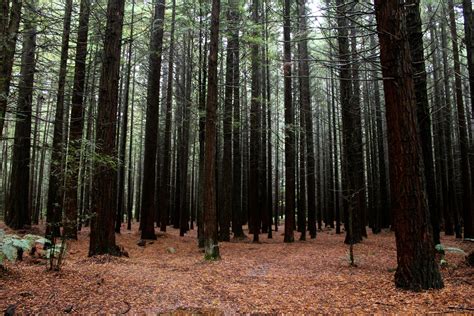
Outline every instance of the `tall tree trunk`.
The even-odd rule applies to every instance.
[[[300,88],[300,115],[304,117],[304,121],[303,124],[305,128],[306,152],[302,152],[301,155],[306,155],[306,163],[307,163],[305,176],[307,188],[306,195],[308,202],[308,227],[311,238],[316,238],[316,194],[315,163],[314,156],[313,133],[313,113],[311,109],[311,99],[309,83],[308,46],[308,31],[306,13],[306,0],[299,0],[300,31],[300,36],[298,44],[299,56],[300,59],[299,64]]]
[[[7,105],[11,79],[16,45],[21,16],[22,0],[12,0],[11,4],[10,12],[8,12],[9,0],[4,0],[1,7],[2,13],[2,26],[0,54],[0,138],[2,137]]]
[[[444,214],[445,235],[454,235],[453,225],[457,220],[457,213],[458,215],[455,181],[455,176],[454,176],[456,169],[454,161],[453,131],[451,95],[450,87],[451,85],[450,81],[448,55],[448,39],[445,20],[443,17],[440,24],[441,32],[441,49],[443,69],[444,105],[443,115],[445,118],[443,123],[444,127],[444,132],[443,137],[446,143],[447,167],[447,184],[448,188],[447,199],[448,197],[447,208]],[[443,15],[445,12],[445,6],[443,6]]]
[[[232,39],[235,37],[235,32],[238,32],[234,20],[234,11],[236,9],[236,1],[231,2],[227,13],[228,27],[227,33],[228,39],[226,60],[225,91],[224,102],[223,133],[224,140],[223,149],[223,161],[222,172],[224,173],[222,190],[223,200],[223,208],[219,212],[219,239],[222,241],[230,241],[230,225],[231,219],[233,183],[232,160],[232,123],[233,89],[239,83],[234,83],[234,60],[235,40]]]
[[[351,51],[351,73],[352,85],[351,108],[349,115],[351,116],[353,127],[350,132],[352,135],[350,136],[351,140],[348,144],[352,144],[350,160],[349,164],[352,166],[349,169],[354,180],[352,189],[357,192],[354,197],[355,209],[352,217],[353,233],[353,239],[360,240],[364,237],[367,237],[366,226],[366,190],[364,176],[365,169],[364,168],[362,129],[361,96],[359,68],[357,45],[357,38],[358,34],[357,25],[357,17],[354,17],[351,23],[350,41]],[[351,14],[356,13],[356,2],[351,7]]]
[[[114,221],[116,210],[116,169],[109,163],[116,158],[116,127],[119,80],[120,57],[124,10],[124,0],[109,0],[107,7],[107,23],[105,34],[103,60],[99,87],[98,110],[96,125],[96,154],[104,160],[96,164],[93,177],[95,186],[92,197],[92,209],[95,216],[92,220],[90,242],[89,255],[110,254],[116,255],[121,253],[115,242]]]
[[[463,0],[462,2],[464,17],[464,21],[465,39],[467,55],[467,63],[469,75],[470,92],[471,106],[471,120],[474,120],[474,16],[472,6],[472,0]],[[470,121],[471,127],[472,128],[473,121]],[[471,168],[471,173],[473,171]]]
[[[144,168],[147,176],[143,177],[142,190],[141,215],[140,223],[141,235],[142,239],[156,239],[154,228],[154,219],[156,206],[154,202],[155,192],[156,160],[159,118],[160,83],[164,26],[165,4],[165,0],[158,0],[155,6],[155,11],[153,20],[150,44],[149,67],[147,94],[146,126],[145,139]]]
[[[341,106],[343,127],[343,160],[344,198],[347,202],[348,210],[347,217],[345,221],[346,229],[346,236],[345,243],[353,244],[361,241],[362,238],[358,224],[358,217],[361,207],[363,207],[360,196],[363,191],[363,183],[360,182],[360,173],[363,169],[363,163],[359,139],[358,127],[360,127],[360,108],[357,103],[352,98],[352,89],[349,43],[347,27],[347,5],[344,0],[336,0],[337,15],[340,69],[339,77],[340,81]]]
[[[376,116],[376,121],[377,137],[376,135],[377,149],[378,178],[377,183],[378,183],[377,194],[377,214],[374,222],[373,233],[379,233],[381,228],[388,228],[391,223],[390,217],[389,195],[387,182],[387,172],[386,163],[387,161],[385,153],[385,145],[384,123],[383,124],[384,116],[382,111],[380,91],[377,67],[373,61],[371,72],[374,79],[373,83],[374,101]],[[370,35],[370,45],[376,54],[376,46],[375,33]]]
[[[6,224],[13,229],[19,229],[31,224],[31,216],[29,206],[29,192],[28,187],[30,179],[30,158],[31,136],[32,104],[32,100],[34,77],[36,62],[35,54],[36,50],[36,28],[33,13],[28,11],[24,24],[24,29],[20,77],[16,115],[15,132],[12,159],[10,190],[8,200]],[[29,11],[34,9],[33,3]]]
[[[436,202],[436,189],[435,172],[432,147],[433,148],[431,133],[431,121],[428,98],[424,51],[423,46],[423,38],[422,23],[420,13],[420,0],[407,0],[407,10],[406,19],[408,38],[414,76],[415,91],[417,104],[417,117],[423,154],[428,202],[431,222],[433,229],[433,237],[435,245],[440,243],[439,230],[439,225],[438,206]]]
[[[232,170],[233,174],[232,179],[232,230],[234,238],[240,238],[244,237],[241,218],[242,216],[242,165],[241,142],[241,130],[240,87],[240,53],[239,32],[240,16],[238,7],[233,6],[229,13],[229,18],[232,22],[232,34],[229,43],[233,49],[232,53],[233,69],[232,75],[233,93],[233,122],[232,129],[233,137],[232,141],[233,153],[233,163]]]
[[[466,120],[465,108],[463,98],[461,71],[459,52],[458,39],[456,27],[456,21],[453,0],[448,0],[448,5],[452,44],[455,78],[455,90],[457,110],[457,118],[458,122],[461,162],[460,160],[461,168],[462,198],[462,205],[464,225],[464,238],[474,238],[474,225],[473,220],[474,206],[472,194],[471,179],[470,175],[469,146],[468,126]]]
[[[64,227],[64,234],[70,238],[77,239],[78,191],[78,178],[80,170],[80,155],[82,147],[82,142],[84,119],[84,93],[86,69],[87,44],[88,40],[88,32],[90,12],[90,4],[88,0],[81,0],[81,6],[79,20],[75,61],[75,71],[72,97],[71,118],[69,129],[69,136],[67,166],[68,170],[66,179],[64,214],[65,212]],[[53,218],[59,220],[61,215],[52,213]]]
[[[218,80],[217,73],[218,59],[219,25],[220,0],[213,0],[212,3],[208,67],[208,72],[209,76],[207,90],[207,104],[206,111],[205,140],[204,163],[204,182],[203,211],[205,258],[213,260],[220,257],[219,252],[218,241],[216,199],[216,179],[215,175],[216,167],[216,132],[218,93]]]
[[[267,122],[266,126],[267,140],[266,147],[267,145],[267,181],[266,185],[267,191],[266,198],[267,202],[268,222],[268,237],[269,239],[273,238],[272,233],[272,217],[274,210],[274,206],[272,192],[272,133],[271,100],[271,93],[270,70],[270,61],[268,45],[269,37],[269,28],[268,13],[270,9],[268,0],[265,0],[265,35],[264,33],[265,41],[265,86],[266,88],[264,93],[266,102],[266,118]]]
[[[166,231],[166,227],[168,223],[170,203],[170,183],[171,161],[171,128],[173,92],[173,79],[174,57],[174,44],[175,20],[176,12],[175,14],[176,1],[172,0],[172,15],[170,39],[170,43],[168,65],[168,74],[167,85],[166,100],[165,119],[163,161],[161,175],[162,176],[160,190],[160,204],[161,206],[160,231]]]
[[[115,232],[120,233],[121,225],[126,207],[125,193],[126,185],[125,179],[126,151],[126,143],[128,126],[129,100],[130,85],[132,65],[132,54],[134,14],[134,10],[135,2],[132,0],[131,26],[130,27],[130,36],[127,53],[127,68],[124,91],[123,104],[123,111],[122,126],[119,143],[120,147],[119,156],[119,165],[118,178],[119,182],[118,187],[117,209],[115,221]],[[133,129],[132,125],[131,129]]]
[[[70,29],[73,0],[68,0],[66,4],[64,16],[62,41],[60,65],[55,117],[54,125],[51,163],[49,179],[49,184],[47,208],[47,219],[46,236],[51,235],[55,237],[60,236],[59,227],[61,218],[63,197],[63,191],[60,184],[62,180],[62,168],[64,141],[63,131],[64,105],[65,84],[67,71],[67,65],[69,46]]]
[[[299,65],[300,87],[300,95],[301,111],[300,115],[304,115],[304,123],[305,129],[307,169],[306,172],[307,194],[308,227],[311,239],[316,237],[316,197],[315,160],[313,130],[313,115],[311,105],[310,82],[308,46],[308,40],[307,13],[306,0],[300,0],[299,6],[300,26],[300,41],[298,44],[300,59]]]
[[[467,53],[467,61],[469,77],[470,94],[471,108],[470,106],[471,114],[468,120],[468,125],[470,128],[472,134],[474,125],[474,16],[472,8],[472,0],[463,0],[464,21],[465,37],[465,41]],[[469,210],[465,210],[465,238],[474,238],[474,206]],[[474,186],[474,139],[471,139],[470,157],[471,185],[471,190],[473,190]],[[473,191],[471,192],[471,200]],[[470,204],[474,204],[473,200]]]
[[[132,154],[133,152],[134,113],[135,80],[136,70],[135,66],[133,65],[132,83],[131,106],[131,111],[130,134],[129,146],[128,169],[128,181],[127,214],[127,230],[131,230],[132,221],[133,201],[134,193],[135,189],[134,172],[134,166]],[[129,56],[132,55],[133,49],[132,51],[134,41],[133,34],[131,31],[130,42],[130,49]],[[134,13],[135,2],[133,0],[132,7],[132,14],[131,29],[133,29]],[[131,68],[132,66],[131,60],[129,64]]]
[[[182,152],[180,163],[181,175],[180,187],[181,195],[179,208],[180,212],[179,216],[180,220],[179,226],[180,230],[180,236],[182,236],[189,231],[189,215],[188,178],[189,153],[190,123],[190,115],[192,100],[191,101],[192,85],[192,77],[193,71],[192,62],[193,56],[191,47],[192,45],[192,36],[188,30],[187,41],[183,56],[183,61],[185,65],[183,68],[183,84],[184,88],[183,99],[183,111],[182,144],[181,148]]]
[[[285,119],[285,229],[284,242],[294,242],[294,235],[295,189],[295,125],[294,110],[292,96],[292,85],[291,70],[292,66],[291,55],[291,15],[290,0],[285,0],[284,5],[284,62],[283,68],[284,72],[284,97]]]
[[[395,276],[395,283],[397,287],[418,291],[424,289],[444,287],[434,256],[434,246],[429,223],[429,211],[424,182],[423,169],[423,159],[419,136],[417,130],[416,106],[414,77],[411,65],[410,49],[403,19],[404,12],[403,5],[397,0],[375,0],[375,8],[377,23],[377,28],[381,51],[381,60],[384,85],[389,146],[391,188],[393,201],[394,226],[396,237],[398,267]]]
[[[259,159],[261,155],[261,117],[260,113],[261,109],[261,73],[260,45],[255,41],[251,43],[251,99],[250,122],[250,131],[249,174],[248,188],[249,198],[249,207],[250,225],[253,235],[253,241],[258,243],[259,239],[261,217],[260,210],[262,205],[261,200],[261,194],[260,180],[261,172],[259,163]],[[259,0],[252,0],[252,20],[254,24],[254,29],[253,36],[256,37],[260,36],[260,32],[258,32],[260,20],[259,13]]]

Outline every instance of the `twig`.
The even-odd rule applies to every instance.
[[[123,302],[127,305],[127,309],[119,314],[123,315],[126,314],[130,311],[131,307],[130,303],[129,303],[126,301]]]
[[[474,311],[474,308],[459,306],[448,306],[449,309],[456,309],[463,310]]]

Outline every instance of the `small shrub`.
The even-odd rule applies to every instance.
[[[32,253],[36,252],[37,247],[41,247],[42,249],[46,249],[51,243],[49,240],[41,236],[28,234],[22,237],[12,234],[6,234],[4,230],[0,229],[0,266],[4,267],[6,259],[7,261],[14,262],[18,260],[22,260],[23,253]],[[45,254],[46,256],[47,252],[46,250]]]

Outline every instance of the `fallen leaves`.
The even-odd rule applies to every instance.
[[[70,314],[133,314],[140,313],[178,315],[200,314],[211,315],[246,313],[401,313],[462,312],[472,311],[473,284],[473,270],[466,265],[461,257],[448,254],[446,258],[450,266],[442,271],[446,287],[442,290],[413,293],[395,289],[393,282],[393,268],[397,266],[394,236],[392,232],[384,232],[376,236],[372,235],[362,243],[355,245],[355,256],[359,267],[351,268],[347,259],[347,246],[343,244],[344,235],[320,233],[316,239],[286,245],[278,232],[271,240],[261,235],[261,243],[255,244],[245,240],[219,244],[223,260],[212,262],[204,261],[202,252],[197,247],[195,230],[185,237],[179,237],[179,231],[171,229],[166,233],[160,233],[160,238],[152,243],[147,241],[145,247],[138,246],[138,225],[133,225],[133,231],[122,230],[116,241],[129,253],[130,258],[107,256],[88,257],[88,230],[84,229],[79,235],[79,240],[71,243],[70,251],[62,271],[53,273],[46,272],[44,265],[33,264],[27,260],[9,268],[8,276],[0,276],[0,312],[14,305],[17,313]],[[452,237],[443,237],[443,244],[462,248],[466,245]]]

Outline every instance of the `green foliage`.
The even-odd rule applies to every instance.
[[[49,240],[40,236],[28,234],[23,237],[20,237],[16,235],[5,234],[5,232],[0,229],[0,266],[4,266],[4,261],[7,260],[14,262],[18,259],[18,254],[21,252],[28,252],[37,244],[41,244],[43,245],[50,242]]]
[[[437,244],[436,246],[435,244],[435,249],[438,254],[440,254],[441,258],[439,264],[440,262],[440,266],[444,267],[449,265],[445,257],[446,253],[446,252],[462,254],[463,255],[468,255],[462,249],[453,247],[446,247],[442,244]]]

